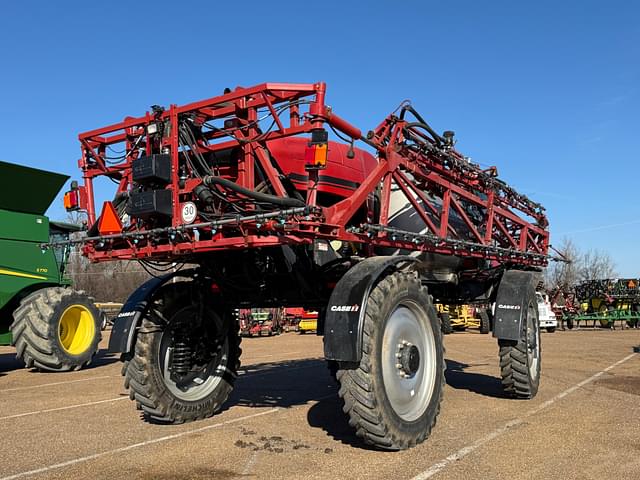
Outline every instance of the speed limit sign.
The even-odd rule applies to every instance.
[[[181,217],[184,224],[191,224],[195,219],[197,215],[197,209],[196,205],[192,202],[187,202],[182,205]]]

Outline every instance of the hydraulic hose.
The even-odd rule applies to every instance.
[[[281,197],[269,194],[254,191],[241,186],[234,182],[217,176],[207,176],[203,178],[203,183],[208,186],[211,186],[217,184],[234,191],[243,195],[261,202],[270,203],[277,206],[284,207],[303,207],[306,205],[304,201],[298,199],[286,197]]]
[[[404,119],[404,114],[406,110],[413,114],[418,121],[421,127],[428,131],[432,136],[437,145],[440,146],[445,141],[438,133],[434,131],[431,127],[415,109],[410,105],[405,105],[402,109],[400,116],[400,119]]]

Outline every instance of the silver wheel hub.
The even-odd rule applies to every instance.
[[[437,357],[435,339],[430,322],[423,308],[408,300],[398,305],[387,320],[382,341],[382,374],[385,392],[394,412],[405,421],[414,421],[424,414],[431,400],[435,386]]]
[[[417,347],[409,342],[405,340],[402,343],[398,344],[398,351],[396,354],[398,361],[397,366],[400,376],[404,378],[410,378],[418,371],[420,364],[420,354]]]

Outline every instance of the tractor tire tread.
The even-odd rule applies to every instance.
[[[149,421],[160,423],[180,424],[190,421],[195,421],[210,417],[219,411],[231,392],[233,384],[227,384],[221,388],[220,393],[217,400],[211,409],[198,412],[182,412],[175,408],[176,400],[169,394],[158,389],[154,384],[154,367],[149,361],[152,356],[154,337],[154,333],[158,322],[165,321],[153,314],[143,317],[141,329],[137,336],[132,358],[122,357],[124,363],[121,372],[124,377],[125,388],[129,389],[129,395],[131,399],[136,401],[136,407],[142,410],[144,417]],[[231,376],[234,380],[240,365],[240,356],[242,351],[240,347],[241,337],[237,328],[234,335],[229,335],[229,339],[235,339],[236,343],[232,348],[235,352],[234,365],[226,367],[233,372]],[[170,285],[161,290],[162,300],[165,305],[180,298],[178,291],[182,286],[174,289]]]
[[[343,410],[349,417],[349,424],[356,429],[356,435],[367,443],[383,449],[394,450],[406,449],[424,441],[430,434],[440,409],[445,380],[444,375],[444,360],[442,364],[441,385],[435,389],[439,395],[435,415],[432,420],[417,438],[410,438],[386,422],[382,406],[374,393],[371,376],[373,359],[371,355],[371,349],[363,347],[361,362],[355,366],[342,364],[337,374],[337,378],[340,383],[339,396],[343,402]],[[379,325],[378,319],[379,313],[387,298],[395,292],[417,287],[425,298],[430,299],[426,287],[416,283],[415,275],[403,272],[396,272],[385,277],[373,289],[367,301],[364,323],[362,345],[371,345]],[[440,329],[434,333],[441,342]],[[427,308],[433,308],[430,301]]]
[[[22,360],[27,368],[36,368],[40,370],[56,372],[78,370],[89,363],[98,350],[98,344],[102,337],[98,327],[89,349],[81,355],[73,356],[64,351],[58,340],[57,325],[52,325],[50,320],[56,313],[56,307],[63,302],[72,298],[77,298],[79,303],[92,304],[93,300],[82,292],[62,287],[48,287],[37,290],[23,298],[13,314],[14,320],[10,327],[13,337],[13,344],[16,348],[17,357]]]

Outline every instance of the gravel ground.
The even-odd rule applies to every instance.
[[[176,426],[146,424],[123,389],[118,359],[101,353],[90,369],[64,374],[37,373],[20,368],[12,348],[0,347],[0,480],[23,478],[72,479],[130,479],[335,478],[510,479],[640,479],[640,330],[611,331],[586,330],[543,333],[543,379],[537,397],[529,401],[510,400],[501,396],[495,339],[472,331],[446,336],[447,382],[442,411],[431,437],[424,444],[405,452],[383,452],[370,449],[357,440],[343,416],[334,385],[322,360],[322,340],[315,336],[290,333],[270,338],[251,338],[243,341],[243,366],[234,393],[222,412],[208,420]]]

